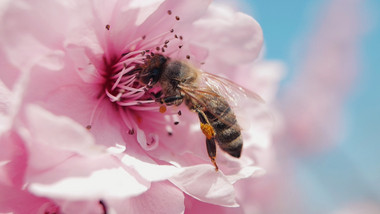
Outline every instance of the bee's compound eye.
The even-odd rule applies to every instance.
[[[157,68],[155,68],[151,70],[149,74],[149,80],[151,83],[153,85],[158,82],[159,79],[161,74],[160,70]]]
[[[140,81],[145,84],[150,84],[148,85],[152,86],[158,82],[164,69],[165,69],[165,63],[166,63],[168,59],[162,55],[156,54],[153,57],[146,61],[146,62],[142,67],[142,69],[139,76]]]
[[[148,84],[152,86],[157,83],[161,75],[161,73],[160,69],[156,68],[153,68],[149,70],[144,70],[143,72],[139,74],[139,79],[142,83],[147,85]]]

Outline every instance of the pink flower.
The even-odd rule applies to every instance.
[[[281,114],[274,114],[278,133],[275,134],[272,147],[259,154],[258,164],[266,170],[266,175],[255,179],[250,178],[243,180],[235,185],[238,200],[245,213],[308,213],[321,211],[325,212],[327,208],[308,207],[303,205],[315,203],[310,201],[310,194],[315,194],[309,190],[318,188],[318,198],[323,198],[324,191],[327,197],[334,195],[329,188],[313,181],[314,169],[308,169],[296,162],[305,159],[297,157],[311,154],[330,148],[336,144],[342,135],[342,127],[345,121],[342,116],[345,101],[354,83],[354,79],[358,73],[358,66],[360,57],[358,57],[358,46],[363,35],[362,10],[362,1],[354,0],[333,0],[324,5],[322,12],[322,19],[318,19],[317,25],[313,29],[307,40],[307,49],[301,51],[303,55],[299,58],[300,70],[296,73],[294,81],[287,82],[287,86],[278,96],[279,101],[275,102],[275,108]],[[355,204],[350,202],[346,209],[338,210],[332,213],[375,213],[379,212],[378,206],[374,206],[370,202]],[[259,75],[263,73],[267,76],[283,69],[277,65],[266,62],[255,65],[260,71],[250,73]],[[261,91],[260,93],[270,98],[273,94],[269,92]],[[343,198],[339,198],[329,202],[335,204]],[[269,81],[260,80],[261,84]]]
[[[220,206],[237,206],[233,183],[262,171],[253,163],[254,147],[270,140],[271,132],[258,121],[254,127],[264,131],[260,138],[245,138],[242,158],[236,159],[218,151],[217,160],[220,170],[216,173],[207,155],[204,135],[200,132],[197,116],[185,107],[169,107],[164,115],[159,112],[160,107],[149,95],[160,92],[158,87],[149,88],[137,79],[138,68],[150,54],[159,53],[168,57],[190,61],[193,65],[211,72],[218,72],[231,77],[238,74],[241,66],[249,65],[258,55],[262,42],[261,27],[250,17],[202,0],[190,1],[98,1],[26,1],[20,0],[1,2],[0,58],[2,66],[0,89],[0,147],[4,148],[0,154],[0,182],[2,191],[11,191],[16,197],[1,198],[0,211],[16,210],[19,201],[12,198],[24,198],[30,202],[30,209],[38,212],[87,213],[101,213],[105,210],[118,213],[182,213],[185,208],[185,197]]]
[[[298,149],[300,149],[304,152],[316,152],[325,150],[337,143],[342,139],[344,131],[344,121],[342,108],[353,85],[359,69],[358,58],[359,58],[358,43],[366,27],[363,23],[362,13],[360,9],[363,2],[355,0],[348,1],[335,0],[330,3],[317,24],[317,28],[310,35],[307,40],[307,48],[300,58],[298,69],[299,73],[286,90],[282,99],[281,106],[283,110],[284,120],[284,137]],[[341,7],[342,3],[346,6]]]

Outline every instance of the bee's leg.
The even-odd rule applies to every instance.
[[[173,96],[169,96],[157,99],[157,102],[160,102],[162,104],[171,105],[175,104],[173,105],[178,105],[182,103],[184,96],[182,95],[175,95]]]
[[[206,141],[207,151],[212,163],[215,167],[215,170],[218,171],[218,167],[215,160],[216,154],[215,136],[215,132],[213,128],[210,124],[206,116],[202,110],[196,109],[196,111],[198,114],[200,120],[200,124],[202,132],[203,132],[206,137]]]
[[[215,160],[216,155],[216,151],[215,138],[210,138],[212,139],[206,139],[206,143],[207,149],[208,154],[211,160],[211,161],[215,167],[215,171],[218,171],[218,167]]]

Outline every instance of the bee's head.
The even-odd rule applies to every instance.
[[[146,85],[151,86],[155,85],[159,80],[166,63],[168,60],[168,58],[164,56],[159,54],[155,54],[150,58],[141,66],[141,70],[139,74],[138,73],[138,78],[141,83]]]

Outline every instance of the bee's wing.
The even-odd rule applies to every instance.
[[[256,93],[241,86],[223,77],[222,77],[205,72],[201,72],[201,80],[203,84],[207,84],[205,85],[210,88],[216,93],[223,97],[229,102],[231,106],[235,107],[241,104],[241,102],[245,102],[247,99],[258,103],[264,104],[265,102],[261,97],[261,96]]]
[[[252,125],[252,123],[264,123],[272,125],[274,120],[268,108],[261,96],[254,92],[247,89],[225,78],[211,74],[206,72],[201,72],[201,81],[205,88],[208,87],[219,96],[223,97],[229,104],[232,108],[242,129],[248,130]]]
[[[232,118],[226,117],[222,118],[220,114],[220,109],[216,108],[216,105],[214,97],[218,97],[222,100],[222,97],[214,92],[209,90],[200,88],[196,88],[189,86],[183,85],[179,85],[179,86],[185,94],[193,99],[197,104],[202,106],[203,107],[216,118],[220,121],[231,126],[235,124],[234,120]],[[210,96],[214,100],[209,100],[211,99]]]

